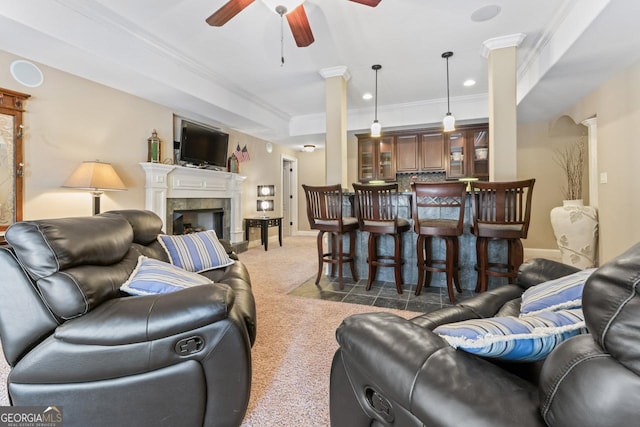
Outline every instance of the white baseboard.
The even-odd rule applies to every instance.
[[[541,258],[549,259],[555,261],[561,262],[562,258],[559,249],[550,249],[528,248],[524,248],[524,259]]]
[[[318,232],[319,231],[311,230],[299,230],[292,233],[292,235],[299,236],[308,236],[313,237],[317,236]]]

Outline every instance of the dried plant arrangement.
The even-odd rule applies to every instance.
[[[563,189],[565,200],[575,200],[582,199],[582,186],[586,152],[584,140],[582,137],[562,148],[555,149],[554,160],[562,169],[566,177],[566,185]]]

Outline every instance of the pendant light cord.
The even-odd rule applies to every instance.
[[[450,101],[449,82],[449,67],[448,63],[449,57],[446,57],[446,61],[447,79],[447,113],[450,114]]]
[[[283,37],[284,30],[283,13],[280,13],[281,21],[281,33],[280,37],[281,47],[281,67],[283,67],[285,62],[284,55],[284,35]]]
[[[378,87],[378,70],[376,67],[375,72],[375,103],[374,116],[374,120],[377,120],[377,107]]]

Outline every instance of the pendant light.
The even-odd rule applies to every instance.
[[[372,66],[372,69],[375,70],[375,107],[374,120],[371,126],[371,132],[370,137],[381,137],[381,126],[377,118],[377,102],[378,82],[377,78],[378,72],[382,67],[378,64]]]
[[[450,104],[449,81],[449,68],[448,61],[451,56],[453,56],[453,52],[447,51],[449,52],[443,52],[441,56],[446,59],[447,81],[447,112],[443,120],[444,132],[449,132],[455,130],[455,120],[454,116],[450,113]]]

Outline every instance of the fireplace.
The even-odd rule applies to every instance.
[[[184,198],[167,199],[167,207],[166,226],[165,230],[167,234],[185,234],[185,226],[192,228],[186,232],[201,231],[195,229],[215,230],[219,238],[223,238],[229,240],[230,232],[230,199]]]
[[[244,244],[244,234],[242,230],[242,185],[245,177],[234,173],[202,169],[197,169],[165,164],[144,162],[140,164],[146,174],[145,197],[145,208],[154,212],[163,220],[165,233],[170,234],[182,232],[182,230],[174,230],[174,214],[182,215],[181,222],[216,230],[220,237],[228,240],[233,244]],[[196,219],[184,219],[185,212],[213,215],[213,219],[205,220],[203,216],[196,215]],[[219,224],[221,231],[216,229],[216,220]],[[197,224],[201,221],[211,221],[204,224]]]
[[[197,210],[192,210],[174,211],[172,215],[172,234],[187,234],[209,230],[214,230],[219,238],[224,238],[224,209],[199,209]]]

